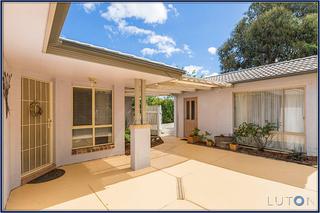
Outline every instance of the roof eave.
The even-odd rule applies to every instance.
[[[130,69],[135,71],[142,72],[174,78],[178,78],[182,76],[185,72],[184,70],[145,60],[123,54],[121,54],[111,51],[104,50],[90,46],[75,42],[60,39],[60,34],[71,3],[50,3],[50,7],[48,16],[46,34],[44,42],[43,52],[68,57],[74,58],[87,61],[109,65],[121,67],[126,69]]]

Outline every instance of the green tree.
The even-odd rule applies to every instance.
[[[218,49],[218,53],[221,64],[222,73],[271,63],[281,61],[317,54],[318,18],[317,3],[252,3],[245,15],[236,26],[232,33],[230,38]]]
[[[147,105],[161,105],[162,111],[162,123],[170,123],[174,122],[174,108],[173,97],[171,96],[161,97],[149,96],[151,97],[147,97]]]

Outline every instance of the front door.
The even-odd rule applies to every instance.
[[[52,165],[52,156],[51,133],[52,124],[51,123],[51,92],[51,87],[50,83],[27,78],[22,78],[21,93],[22,91],[21,100],[22,111],[21,128],[22,135],[21,140],[21,163],[22,181],[23,178],[32,176],[34,178],[39,174]]]
[[[185,98],[184,101],[184,136],[187,137],[192,133],[193,129],[198,127],[198,117],[197,110],[198,112],[197,98],[195,97],[193,98]]]

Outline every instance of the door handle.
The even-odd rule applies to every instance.
[[[48,130],[50,128],[52,123],[52,119],[48,119]]]

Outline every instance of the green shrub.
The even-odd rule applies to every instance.
[[[125,141],[126,143],[130,143],[130,130],[131,129],[127,128],[125,130]]]
[[[267,122],[264,126],[260,126],[256,124],[252,123],[248,123],[244,122],[234,131],[234,135],[236,139],[238,142],[244,139],[245,138],[252,138],[254,142],[255,142],[257,146],[259,151],[263,151],[267,145],[271,143],[274,135],[273,131],[277,130],[279,128],[273,123]]]

